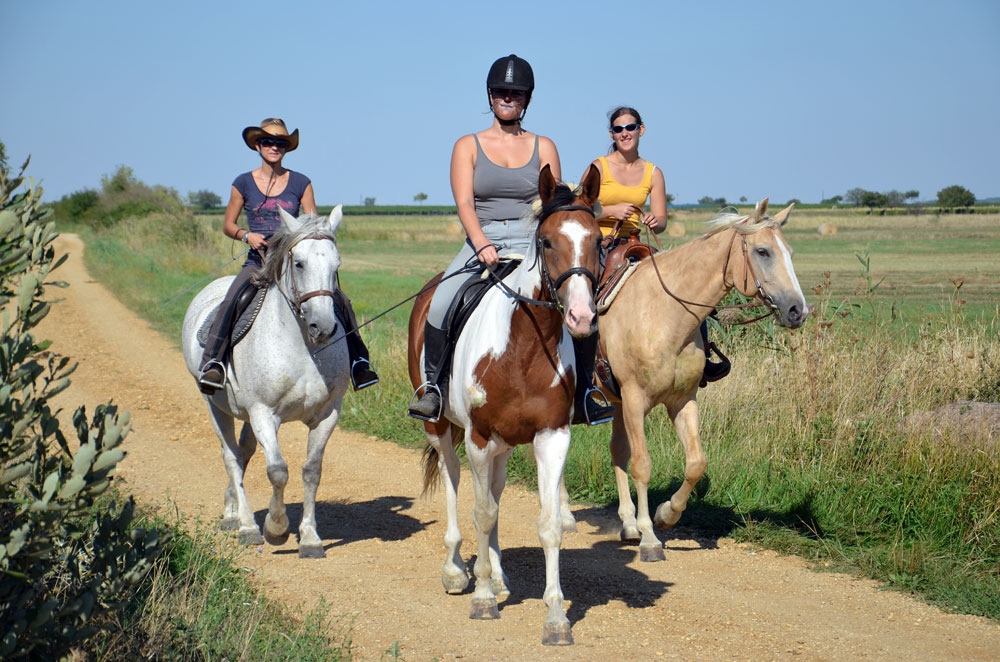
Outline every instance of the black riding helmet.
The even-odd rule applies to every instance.
[[[487,88],[488,94],[493,90],[511,90],[524,91],[526,95],[524,109],[526,110],[530,102],[534,86],[533,70],[528,62],[514,54],[510,54],[495,61],[491,67],[487,79]]]

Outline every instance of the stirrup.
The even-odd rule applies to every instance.
[[[201,391],[208,395],[212,395],[216,391],[225,387],[226,377],[226,372],[225,367],[219,360],[211,359],[205,365],[202,370],[198,380],[198,384]],[[218,378],[209,372],[217,371],[219,375]]]
[[[350,376],[354,390],[357,391],[373,385],[381,381],[368,358],[360,357],[352,362],[350,372]]]
[[[435,423],[439,421],[443,412],[444,401],[442,392],[438,385],[430,382],[423,382],[414,392],[409,403],[408,410],[408,416],[431,423]],[[435,413],[429,413],[414,408],[420,404],[422,400],[430,395],[436,395],[437,399],[437,408]]]
[[[601,389],[595,386],[589,386],[583,397],[582,406],[582,412],[575,412],[572,423],[575,424],[585,423],[592,426],[604,424],[612,421],[614,417],[615,409],[610,403]],[[600,401],[591,397],[595,393],[600,396]],[[594,409],[592,418],[589,403]]]
[[[721,352],[713,341],[706,346],[706,361],[699,387],[704,388],[708,383],[720,380],[728,375],[731,369],[731,363],[726,355]],[[715,353],[721,360],[717,363],[709,360],[712,353]]]

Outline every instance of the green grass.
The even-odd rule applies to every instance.
[[[734,364],[733,375],[700,392],[701,431],[710,465],[680,523],[705,535],[726,535],[808,558],[819,567],[864,574],[953,610],[1000,619],[1000,470],[996,440],[988,430],[941,430],[910,424],[914,415],[962,400],[1000,401],[1000,349],[996,284],[1000,279],[1000,215],[970,215],[869,217],[851,210],[794,213],[784,234],[795,251],[796,272],[815,312],[804,327],[795,331],[776,329],[770,320],[717,333]],[[412,447],[423,444],[422,426],[404,414],[409,395],[405,342],[410,297],[452,258],[463,238],[454,216],[346,216],[339,236],[344,262],[340,279],[365,327],[364,335],[382,379],[378,387],[347,395],[342,426]],[[203,279],[228,259],[235,244],[222,238],[219,218],[145,220],[87,236],[90,273],[177,343],[184,308]],[[576,428],[566,470],[566,483],[575,499],[612,507],[617,501],[604,428]],[[656,505],[670,496],[683,474],[683,455],[669,420],[657,409],[645,422],[655,468],[650,501]],[[676,211],[672,218],[687,228],[680,240],[661,234],[663,244],[693,239],[710,212]],[[533,486],[535,469],[520,449],[508,465],[512,478]],[[820,235],[821,224],[837,226],[836,234]]]

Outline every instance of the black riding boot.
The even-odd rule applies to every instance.
[[[575,361],[577,373],[576,388],[574,400],[574,412],[572,424],[582,424],[597,425],[609,422],[613,419],[615,408],[609,404],[606,397],[599,387],[594,385],[594,367],[598,342],[598,334],[594,333],[586,338],[581,339],[573,338]],[[599,395],[601,401],[596,400],[593,395]]]
[[[202,394],[211,395],[224,387],[227,380],[225,362],[230,349],[231,334],[234,325],[240,292],[250,277],[250,272],[244,270],[234,280],[221,303],[209,331],[201,361],[201,370],[197,382]]]
[[[702,336],[706,358],[702,379],[700,383],[700,387],[706,387],[709,382],[714,382],[723,378],[729,374],[731,368],[731,364],[727,357],[718,349],[716,345],[708,340],[708,331],[707,322],[703,321],[700,327]],[[721,360],[717,363],[710,360],[713,353],[717,354]]]
[[[443,412],[443,405],[448,383],[446,364],[449,358],[449,344],[447,331],[441,330],[429,323],[425,323],[424,332],[424,359],[426,382],[418,387],[414,393],[408,409],[408,416],[433,423],[439,420]],[[415,399],[420,392],[420,399]]]
[[[379,378],[370,361],[368,350],[360,334],[350,301],[339,288],[334,295],[335,307],[339,317],[345,328],[350,367],[350,377],[355,391],[363,389],[379,382]]]

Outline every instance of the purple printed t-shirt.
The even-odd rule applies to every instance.
[[[251,172],[242,173],[234,180],[233,185],[244,198],[244,210],[249,226],[249,231],[262,234],[268,239],[282,225],[278,209],[279,205],[296,218],[299,214],[301,200],[306,188],[310,183],[310,179],[301,173],[289,170],[289,180],[284,190],[278,196],[265,196],[254,180]],[[261,265],[263,260],[257,251],[251,250],[246,261]]]

